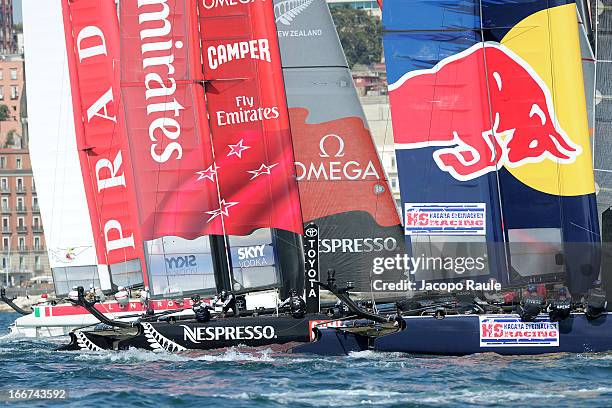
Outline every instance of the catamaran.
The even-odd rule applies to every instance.
[[[72,307],[92,314],[104,327],[75,329],[67,349],[126,349],[132,347],[171,351],[279,344],[299,353],[338,354],[367,350],[459,355],[483,352],[506,354],[601,351],[612,348],[612,329],[600,280],[600,237],[588,128],[597,129],[597,109],[589,116],[591,98],[584,93],[595,84],[591,47],[598,31],[591,35],[588,8],[568,1],[553,5],[542,1],[453,3],[424,1],[411,4],[390,0],[383,7],[384,39],[404,223],[402,227],[361,110],[327,6],[321,1],[206,5],[186,0],[156,2],[139,7],[131,1],[122,1],[120,39],[112,39],[117,30],[103,23],[117,17],[112,7],[85,0],[66,3],[68,55],[86,55],[73,68],[73,94],[88,89],[78,71],[105,65],[108,88],[121,94],[99,108],[119,99],[123,109],[92,111],[107,119],[117,112],[118,134],[121,162],[105,158],[112,178],[123,162],[127,196],[136,220],[133,236],[142,239],[142,277],[154,300],[229,289],[246,297],[238,317],[215,317],[204,322],[193,318],[186,298],[179,314],[154,313],[126,322],[107,316],[79,289]],[[209,242],[208,278],[169,272],[173,264],[189,265],[190,256],[171,262],[166,255],[189,244]],[[290,288],[305,292],[307,312],[299,317],[277,311],[276,306]],[[264,254],[269,246],[274,267],[249,272],[242,262],[247,254]],[[321,302],[319,287],[339,298],[339,304]],[[355,303],[349,292],[370,293],[368,302]],[[89,207],[91,220],[102,220],[105,209]],[[276,277],[261,285],[248,284],[270,272]],[[387,240],[393,245],[361,246],[367,240]],[[253,200],[252,182],[266,180]],[[82,32],[96,26],[101,32],[88,39]],[[239,247],[246,233],[248,241],[254,245]],[[120,74],[109,62],[119,60]],[[193,174],[203,183],[193,188]],[[88,152],[97,143],[83,143]],[[99,80],[99,96],[106,89]],[[436,290],[417,294],[419,288]],[[96,174],[90,166],[84,174]]]
[[[132,224],[136,207],[128,193],[127,175],[122,170],[129,158],[122,154],[125,141],[117,134],[122,129],[116,116],[121,114],[118,104],[105,103],[102,112],[85,104],[91,103],[96,91],[92,84],[101,87],[109,85],[108,79],[98,82],[101,77],[79,77],[76,67],[77,53],[67,51],[78,42],[81,53],[96,50],[97,43],[91,48],[84,45],[97,37],[91,32],[82,40],[73,38],[68,14],[63,13],[60,1],[39,3],[27,2],[23,5],[26,28],[25,33],[28,82],[33,85],[28,91],[28,106],[33,113],[29,128],[33,131],[30,146],[35,178],[41,182],[40,197],[42,214],[46,227],[45,236],[58,299],[43,302],[28,310],[20,310],[25,314],[11,326],[11,332],[30,337],[65,335],[74,328],[95,325],[99,321],[82,309],[62,300],[78,285],[101,290],[110,296],[96,307],[111,318],[136,319],[149,309],[159,312],[182,309],[187,300],[180,295],[146,304],[145,278],[144,246]],[[117,53],[106,67],[106,73],[111,75],[119,58]],[[107,121],[89,122],[88,115],[107,115]],[[151,241],[148,250],[157,251],[164,243]],[[112,19],[108,21],[118,34],[118,22]],[[168,251],[168,258],[177,260],[181,257]],[[117,96],[119,89],[114,89],[115,94],[105,93],[106,98]],[[119,291],[118,300],[113,297]],[[99,103],[109,102],[102,98]]]
[[[47,9],[26,6],[25,14],[31,46],[27,50],[33,88],[30,92],[33,130],[42,136],[50,115],[62,118],[62,126],[52,140],[32,137],[33,157],[49,191],[41,192],[49,221],[48,240],[58,294],[68,296],[73,286],[100,288],[110,298],[120,285],[145,294],[144,299],[99,302],[94,306],[107,319],[123,321],[153,319],[176,310],[182,316],[192,316],[190,294],[209,296],[226,289],[237,294],[247,310],[274,309],[291,288],[304,289],[304,268],[301,237],[302,223],[316,222],[321,243],[385,241],[370,250],[347,252],[333,243],[316,258],[323,270],[335,266],[341,279],[350,280],[354,270],[366,268],[377,255],[396,255],[404,252],[401,225],[326,4],[322,1],[301,5],[284,1],[263,10],[235,6],[213,10],[193,2],[160,2],[142,10],[129,2],[122,3],[122,32],[110,1],[101,4],[82,1],[46,4]],[[64,334],[73,329],[92,330],[100,321],[81,307],[68,303],[35,307],[32,314],[18,319],[13,329],[32,335]],[[61,94],[63,105],[53,112],[43,111],[42,102],[47,94]],[[73,183],[80,195],[63,206],[66,176],[79,176]],[[310,310],[319,322],[318,288],[309,275]],[[54,77],[40,68],[51,57],[61,59]],[[295,50],[297,46],[320,49],[317,60]],[[368,278],[353,279],[360,291],[370,290]],[[92,225],[92,231],[69,224],[80,216],[81,225]],[[307,321],[300,336],[310,338],[310,329]],[[52,16],[57,24],[36,24]],[[172,33],[165,33],[166,21],[172,21]],[[309,36],[293,36],[293,32],[309,32]],[[252,33],[243,27],[252,20]],[[235,18],[236,25],[220,24]],[[207,65],[202,67],[199,52]]]
[[[451,297],[416,297],[398,311],[400,329],[389,333],[368,322],[357,327],[319,330],[317,342],[297,347],[295,351],[331,354],[368,350],[457,355],[487,352],[502,354],[608,351],[612,346],[612,320],[606,309],[610,285],[608,269],[600,269],[600,236],[589,127],[596,132],[595,144],[601,138],[604,115],[601,97],[592,100],[596,75],[598,89],[604,88],[606,75],[597,76],[593,56],[604,55],[605,41],[593,52],[599,29],[591,30],[591,15],[605,22],[600,4],[591,10],[587,2],[559,1],[479,1],[458,3],[422,1],[410,2],[387,0],[383,7],[384,45],[408,251],[417,256],[424,252],[468,259],[480,258],[485,267],[417,270],[411,280],[465,285],[465,281],[491,281],[505,289],[504,296],[458,290]],[[599,183],[605,187],[605,145],[595,145]]]

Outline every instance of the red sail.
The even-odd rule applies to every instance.
[[[276,228],[302,234],[302,221],[295,172],[293,151],[273,8],[272,2],[233,2],[226,5],[198,1],[205,79],[207,83],[206,92],[221,201],[221,209],[211,214],[211,219],[223,215],[226,235],[245,235],[258,228]]]
[[[212,217],[220,207],[217,190],[216,175],[205,111],[203,86],[196,81],[202,76],[197,33],[196,7],[194,0],[124,0],[120,2],[121,25],[121,84],[135,178],[140,220],[144,240],[149,240],[165,236],[178,236],[189,239],[208,234],[223,234],[222,217]]]
[[[127,145],[120,103],[118,72],[115,64],[119,56],[119,30],[114,0],[62,0],[77,142],[92,226],[96,239],[97,256],[99,264],[113,264],[132,259],[142,259],[143,248],[135,217],[132,193],[134,183],[130,173],[129,153],[125,150]]]

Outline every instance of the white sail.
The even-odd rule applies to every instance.
[[[94,241],[77,150],[61,4],[60,0],[35,1],[29,0],[23,3],[24,32],[30,140],[30,152],[48,250],[50,265],[54,273],[57,293],[66,293],[57,277],[75,284],[99,283],[102,288],[110,287],[108,273],[103,273],[96,279],[97,271],[107,271],[106,267],[97,265]]]

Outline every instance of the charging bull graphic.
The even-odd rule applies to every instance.
[[[466,50],[441,61],[433,68],[409,72],[389,86],[390,102],[394,110],[393,121],[396,149],[411,149],[429,147],[441,147],[433,152],[433,157],[439,168],[461,181],[474,179],[503,166],[512,167],[549,160],[564,164],[573,163],[582,152],[582,148],[572,141],[560,125],[555,114],[553,99],[547,85],[527,63],[509,49],[498,43],[479,43]]]

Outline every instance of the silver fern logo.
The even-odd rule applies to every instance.
[[[301,13],[310,6],[314,0],[284,0],[277,3],[274,7],[274,11],[276,22],[287,26],[291,25],[291,22]]]
[[[185,351],[186,348],[175,342],[167,338],[160,333],[149,323],[143,322],[141,324],[144,330],[144,334],[147,339],[149,343],[150,348],[155,352],[161,352],[165,351],[172,352]]]
[[[102,351],[102,348],[101,348],[91,341],[84,333],[79,330],[74,331],[75,338],[76,336],[77,345],[83,350],[98,351]]]

